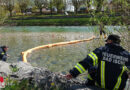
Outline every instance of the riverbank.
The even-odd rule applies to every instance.
[[[0,85],[0,88],[4,88],[1,90],[44,90],[42,89],[47,90],[81,90],[79,89],[86,90],[90,89],[93,90],[102,90],[102,89],[92,86],[89,87],[85,86],[85,81],[78,79],[67,80],[63,75],[62,73],[58,73],[49,71],[48,69],[44,68],[33,67],[31,64],[27,63],[25,63],[21,61],[14,63],[8,63],[1,61],[0,62],[0,77],[3,78],[3,82],[1,82],[5,84]]]
[[[95,15],[97,16],[89,15],[78,15],[74,16],[19,16],[6,19],[4,23],[1,25],[17,26],[84,26],[97,25],[101,22],[102,22],[106,25],[124,25],[122,24],[129,25],[130,23],[130,22],[126,21],[128,20],[128,16],[123,17],[120,15]]]

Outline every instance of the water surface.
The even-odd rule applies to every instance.
[[[15,62],[20,58],[21,52],[34,47],[38,46],[43,45],[60,42],[75,40],[85,39],[90,37],[94,35],[99,35],[99,27],[97,26],[89,26],[87,27],[83,26],[79,27],[81,26],[74,27],[76,26],[66,27],[52,27],[32,26],[27,26],[23,27],[20,26],[16,27],[0,27],[0,45],[5,45],[9,46],[9,50],[8,53],[10,56],[7,61],[8,62]],[[39,50],[32,53],[28,58],[28,60],[33,66],[46,67],[51,70],[56,72],[57,71],[66,71],[73,67],[76,63],[86,57],[87,54],[95,48],[101,45],[102,44],[103,46],[102,40],[104,43],[104,39],[100,40],[97,40],[71,45],[62,46]],[[118,26],[114,27],[110,26],[105,26],[108,30],[108,32],[114,31],[116,28],[116,30],[120,30],[122,28]]]

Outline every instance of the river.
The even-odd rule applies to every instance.
[[[38,46],[48,44],[59,42],[69,41],[74,40],[85,39],[90,37],[94,35],[98,36],[99,34],[98,26],[76,26],[78,27],[72,26],[68,27],[52,26],[43,26],[45,27],[39,26],[19,26],[9,27],[5,26],[7,27],[0,27],[0,45],[5,45],[9,46],[9,49],[7,53],[10,55],[8,58],[7,62],[14,62],[18,61],[21,55],[21,51],[22,52],[28,49]],[[104,39],[103,39],[99,41],[95,40],[88,42],[81,43],[72,45],[70,45],[55,47],[47,49],[44,49],[36,51],[29,55],[28,60],[33,66],[44,67],[45,67],[51,70],[51,71],[60,72],[60,71],[64,72],[68,70],[73,67],[76,63],[86,57],[87,54],[95,48],[101,45],[104,45]],[[114,31],[115,29],[118,30],[121,28],[118,26],[114,27],[110,26],[105,27],[108,29],[109,33]]]

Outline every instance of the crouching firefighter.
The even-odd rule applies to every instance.
[[[68,72],[70,73],[64,76],[68,79],[69,79],[77,77],[78,75],[84,73],[87,69],[89,74],[88,76],[88,79],[86,83],[87,86],[91,85],[91,86],[95,85],[101,88],[102,88],[110,90],[123,90],[125,88],[128,77],[128,73],[127,73],[130,69],[130,53],[121,47],[120,44],[121,41],[119,36],[114,34],[110,35],[109,35],[106,41],[106,42],[105,46],[101,47],[98,48],[93,51],[87,55],[87,57],[83,60],[78,63],[77,64],[73,69]]]
[[[1,46],[0,49],[0,58],[2,61],[6,61],[8,56],[7,53],[8,47],[6,46]]]

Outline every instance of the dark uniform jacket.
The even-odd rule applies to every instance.
[[[84,72],[87,70],[88,70],[90,80],[94,80],[97,84],[99,86],[102,88],[105,88],[110,90],[115,89],[113,90],[121,89],[121,90],[125,87],[127,79],[128,79],[127,71],[129,71],[130,69],[130,53],[128,52],[119,45],[117,44],[111,43],[113,44],[107,44],[103,47],[98,48],[94,50],[94,51],[87,55],[87,56],[84,60],[79,62],[71,71],[70,69],[70,74],[74,77],[75,77]]]
[[[1,47],[0,48],[0,58],[2,61],[6,61],[7,59],[7,54],[5,50]]]

